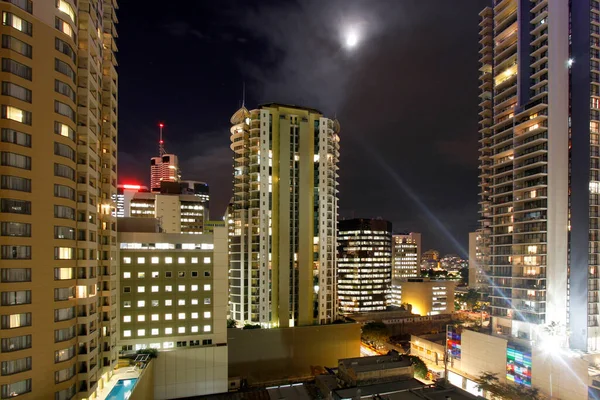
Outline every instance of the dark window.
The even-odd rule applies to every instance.
[[[2,259],[31,259],[31,246],[4,245],[1,245],[1,255]]]
[[[1,235],[4,236],[31,237],[31,224],[27,223],[13,222],[1,222]]]
[[[71,87],[71,86],[66,83],[59,80],[55,80],[55,91],[70,98],[73,102],[76,102],[76,96],[75,92]]]
[[[0,152],[0,165],[4,166],[8,166],[22,169],[31,170],[31,158],[27,156],[15,153],[9,152]]]
[[[33,13],[33,4],[32,0],[4,0],[2,1],[8,2],[20,8],[29,13]]]
[[[55,112],[68,118],[75,122],[76,118],[75,111],[68,105],[59,101],[55,101]]]
[[[2,84],[2,95],[13,97],[20,100],[30,103],[32,102],[32,91],[22,86],[17,85],[11,82],[7,82],[3,81]]]
[[[18,76],[24,79],[31,81],[32,79],[32,69],[25,65],[8,58],[2,58],[2,72],[9,72]]]
[[[31,268],[2,268],[0,271],[0,278],[2,283],[28,282],[32,281],[31,280]]]
[[[76,62],[76,56],[75,52],[71,46],[69,44],[58,38],[55,38],[55,48],[60,52],[66,55],[72,59],[75,64]]]
[[[72,168],[68,166],[63,164],[55,163],[54,166],[54,175],[59,177],[63,177],[73,181],[75,181],[75,170]]]
[[[1,142],[11,143],[27,147],[31,147],[31,135],[11,129],[7,128],[2,128],[1,133]]]
[[[54,214],[56,218],[62,218],[66,219],[75,220],[75,211],[73,208],[65,206],[55,205],[54,208]]]
[[[73,69],[66,63],[58,59],[55,59],[55,70],[65,75],[70,78],[75,84],[76,80],[76,75]]]
[[[31,335],[22,335],[24,336],[19,336],[1,339],[1,350],[3,353],[17,351],[25,349],[31,348],[32,340]]]
[[[0,187],[3,189],[22,191],[27,192],[31,192],[31,180],[26,178],[8,175],[2,175],[0,178]]]
[[[9,49],[29,58],[32,58],[32,46],[12,36],[3,34],[2,37],[2,48]]]
[[[31,392],[32,380],[27,378],[26,380],[18,381],[13,383],[7,384],[1,386],[1,395],[0,393],[2,399],[7,399],[15,397],[26,393]],[[9,0],[12,2],[15,2],[19,0]]]
[[[69,199],[74,201],[75,199],[75,190],[67,186],[56,184],[54,186],[54,196],[57,197]]]
[[[10,306],[27,304],[31,304],[31,290],[22,290],[20,291],[10,291],[1,293],[1,302],[2,306]]]

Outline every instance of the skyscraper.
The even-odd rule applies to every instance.
[[[167,154],[164,146],[163,133],[164,124],[160,122],[159,127],[160,131],[159,150],[159,157],[151,157],[151,192],[161,192],[161,182],[179,182],[180,178],[180,173],[178,161],[178,157],[173,154]]]
[[[259,323],[266,327],[304,325],[333,322],[337,315],[335,262],[336,258],[337,187],[340,126],[338,122],[324,117],[319,110],[273,103],[262,105],[251,111],[242,106],[231,118],[231,148],[233,152],[233,166],[234,194],[228,220],[230,231],[230,317],[243,323]]]
[[[540,0],[535,2],[516,0],[496,0],[480,13],[480,146],[481,230],[491,236],[490,253],[491,305],[494,332],[536,341],[542,331],[541,326],[554,323],[571,331],[569,340],[571,348],[585,351],[599,349],[600,328],[598,300],[599,271],[598,200],[600,192],[599,164],[600,144],[600,9],[597,1]]]
[[[391,302],[392,258],[392,226],[391,222],[379,219],[351,219],[339,221],[338,238],[338,293],[340,312],[345,313],[384,311]]]
[[[392,278],[414,278],[420,276],[421,240],[421,234],[412,232],[405,234],[394,234],[392,238]]]
[[[117,360],[117,271],[116,218],[112,214],[117,188],[117,79],[115,52],[117,0],[63,0],[49,1],[12,0],[0,2],[2,39],[0,176],[1,253],[0,257],[1,325],[0,329],[2,374],[0,381],[1,398],[6,398],[28,393],[24,398],[54,399],[89,398],[112,372]]]

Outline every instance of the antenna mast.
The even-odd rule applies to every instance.
[[[162,123],[159,123],[159,130],[160,134],[159,145],[159,156],[161,156],[162,157],[166,152],[164,147],[163,134],[164,123],[160,122]]]

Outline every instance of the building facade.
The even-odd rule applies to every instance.
[[[385,310],[391,301],[392,259],[392,223],[379,219],[353,219],[339,221],[338,226],[338,294],[340,313],[368,312]]]
[[[24,399],[66,399],[91,397],[112,373],[117,360],[117,271],[116,222],[112,214],[117,187],[117,96],[118,78],[116,70],[116,0],[48,1],[12,0],[0,2],[2,42],[2,90],[0,98],[0,184],[1,254],[0,259],[1,325],[0,330],[2,375],[0,379],[0,394],[2,398],[18,396]]]
[[[137,192],[149,192],[148,187],[134,184],[117,184],[117,194],[115,198],[116,204],[116,209],[114,213],[113,213],[117,218],[130,217],[130,204],[133,197]]]
[[[474,232],[469,232],[469,255],[468,266],[469,270],[468,279],[468,284],[469,288],[475,289],[484,293],[487,293],[489,286],[486,269],[489,264],[489,254],[486,253],[489,251],[489,244],[486,240],[486,236],[481,229]]]
[[[148,348],[154,348],[166,353],[176,369],[182,359],[184,367],[190,365],[186,358],[203,360],[202,365],[181,369],[183,376],[194,375],[191,381],[175,376],[162,383],[157,383],[155,398],[189,397],[227,391],[227,329],[226,325],[228,294],[227,256],[228,246],[226,227],[216,227],[212,234],[194,235],[150,232],[140,225],[128,224],[127,232],[119,231],[120,255],[120,347],[125,352]]]
[[[160,156],[151,158],[151,192],[160,192],[161,188],[161,182],[179,182],[180,178],[180,173],[178,161],[178,157],[174,154],[161,154]]]
[[[158,218],[162,228],[165,233],[173,233],[200,234],[204,233],[205,211],[205,202],[199,197],[192,194],[166,194],[147,192],[138,192],[133,195],[130,204],[130,212],[132,218]]]
[[[534,2],[505,0],[494,2],[480,13],[480,150],[481,228],[491,236],[490,253],[491,304],[495,331],[536,341],[542,326],[554,323],[573,332],[569,338],[571,348],[585,351],[598,351],[600,334],[598,298],[599,273],[598,202],[599,193],[600,75],[600,8],[597,1],[571,1],[549,0]]]
[[[334,322],[337,312],[335,263],[336,259],[337,189],[340,126],[338,122],[324,117],[318,110],[279,104],[265,104],[249,112],[244,106],[231,117],[231,148],[233,152],[233,200],[228,212],[228,224],[230,232],[230,317],[241,323],[260,323],[263,327],[305,325]]]
[[[454,293],[457,282],[448,280],[431,280],[427,278],[411,278],[407,279],[394,279],[392,283],[392,291],[393,305],[398,306],[409,303],[412,307],[412,313],[424,316],[443,314],[450,314],[454,312]]]
[[[405,278],[418,277],[420,276],[421,242],[421,234],[412,232],[407,234],[394,234],[392,238],[392,278]]]

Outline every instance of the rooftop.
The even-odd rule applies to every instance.
[[[316,113],[322,115],[324,114],[319,110],[314,108],[305,107],[291,104],[287,104],[274,102],[272,103],[267,103],[261,104],[260,103],[259,108],[290,108],[304,110],[312,113]]]
[[[363,357],[351,358],[339,360],[339,366],[343,365],[347,369],[352,369],[356,372],[364,372],[376,370],[392,369],[397,368],[408,367],[412,364],[410,359],[397,355],[383,355],[381,356]]]

